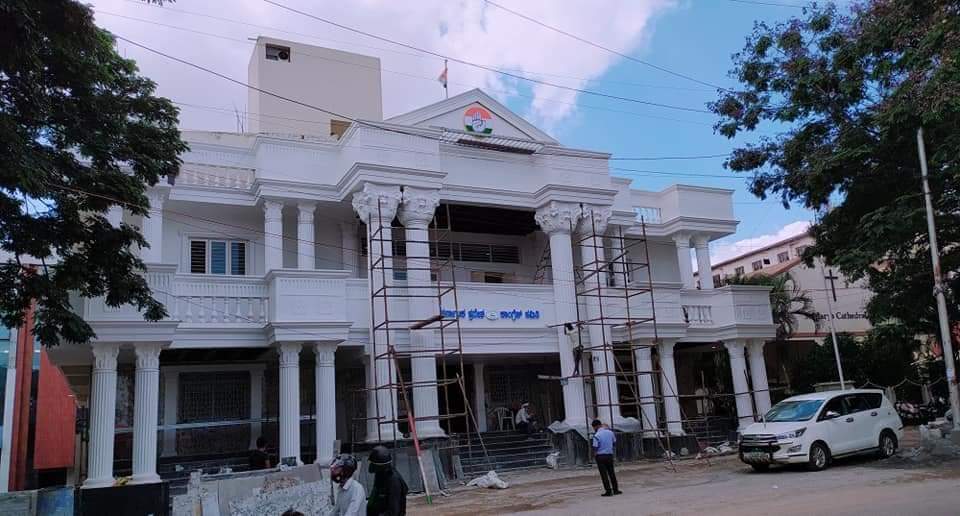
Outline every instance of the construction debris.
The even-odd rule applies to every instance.
[[[546,459],[547,466],[551,469],[559,469],[559,463],[560,451],[554,451],[547,455]]]
[[[506,489],[509,487],[508,483],[498,477],[495,471],[489,471],[488,473],[480,477],[475,478],[468,482],[466,486],[472,486],[484,488],[499,489]]]
[[[267,514],[281,514],[290,508],[309,516],[324,516],[333,511],[329,480],[323,479],[317,466],[310,465],[291,468],[284,471],[234,473],[202,476],[198,472],[192,473],[187,493],[173,498],[173,516],[225,516],[229,515],[248,516]]]

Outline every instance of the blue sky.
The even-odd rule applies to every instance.
[[[700,109],[717,95],[713,89],[619,57],[559,34],[480,0],[418,0],[410,3],[387,0],[328,1],[276,0],[297,9],[420,48],[563,85],[627,97]],[[444,98],[436,78],[443,68],[443,59],[345,30],[256,0],[179,1],[162,8],[136,0],[94,0],[97,23],[114,33],[244,81],[254,36],[267,35],[379,57],[382,70],[384,116],[393,116]],[[613,49],[712,84],[734,85],[727,75],[731,54],[740,50],[756,19],[773,23],[801,13],[801,9],[718,0],[496,0],[508,8]],[[729,153],[735,143],[713,133],[711,114],[671,110],[593,96],[512,79],[489,71],[450,62],[450,95],[480,87],[570,146],[611,152],[616,156],[685,156]],[[792,223],[786,233],[796,232],[813,214],[800,208],[785,210],[775,198],[762,202],[747,192],[745,179],[723,169],[721,158],[675,161],[612,162],[612,166],[657,172],[613,172],[635,179],[634,187],[657,190],[677,182],[734,189],[735,215],[741,222],[737,234],[713,244],[713,253],[724,259],[789,235],[779,230]],[[158,84],[158,93],[179,103],[182,128],[236,131],[235,110],[245,110],[247,90],[122,42],[117,47]],[[717,178],[673,176],[663,173],[689,173],[725,176]],[[775,0],[779,3],[800,4],[800,0]]]

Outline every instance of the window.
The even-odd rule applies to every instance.
[[[756,261],[752,262],[751,267],[752,265],[752,270],[755,271],[762,269],[763,265],[763,263],[760,259]]]
[[[290,47],[268,44],[265,47],[265,56],[267,60],[280,61],[290,62]]]
[[[865,396],[861,395],[850,395],[846,397],[850,413],[854,413],[868,410],[871,408],[869,403]]]
[[[740,276],[744,274],[745,272],[744,266],[739,266],[735,268],[735,275]]]
[[[869,410],[881,408],[882,400],[882,395],[878,393],[868,393],[866,394],[861,394],[860,397],[864,399]]]
[[[848,413],[846,404],[844,401],[845,396],[837,396],[829,401],[824,408],[820,415],[819,420],[824,420],[827,412],[832,411],[837,413],[842,416]]]
[[[712,278],[715,286],[722,286],[722,280],[720,275],[719,274],[715,274]]]
[[[763,264],[765,265],[769,265],[771,264],[771,260],[768,258],[764,258],[763,260]]]
[[[190,241],[190,274],[246,275],[247,263],[247,242],[241,241],[195,239]]]
[[[330,135],[338,139],[342,137],[345,133],[348,128],[349,128],[350,122],[342,120],[337,120],[331,119]]]
[[[802,256],[804,252],[809,246],[800,246],[796,248],[796,254],[797,258]]]
[[[789,260],[790,256],[788,251],[784,251],[786,252],[782,252],[778,253],[777,257],[778,263],[783,263]]]

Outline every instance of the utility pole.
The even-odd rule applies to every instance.
[[[827,276],[824,271],[823,261],[821,259],[821,273],[823,277],[824,287],[824,293],[827,303],[829,324],[833,345],[836,363],[839,376],[840,386],[841,390],[845,390],[845,383],[840,354],[835,327],[834,312],[831,300],[831,294],[827,290]],[[832,272],[829,276],[833,276]]]
[[[925,204],[930,247],[934,279],[934,292],[937,302],[941,340],[946,372],[950,403],[953,416],[953,431],[960,431],[960,399],[955,371],[954,360],[949,321],[940,264],[931,192],[929,187],[926,154],[922,126],[917,133],[917,140]]]

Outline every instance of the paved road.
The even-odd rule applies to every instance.
[[[728,515],[770,514],[780,516],[820,514],[828,515],[960,515],[960,456],[941,457],[906,452],[887,461],[863,458],[840,461],[827,471],[812,473],[799,469],[779,469],[757,474],[731,456],[714,460],[711,465],[687,463],[674,472],[659,464],[635,465],[621,468],[620,476],[623,495],[609,498],[600,497],[601,485],[594,471],[539,472],[512,479],[513,485],[507,490],[460,490],[428,507],[421,499],[411,504],[410,514],[475,516],[501,514],[560,515]]]

